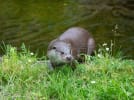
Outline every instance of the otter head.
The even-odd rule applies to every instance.
[[[48,48],[48,50],[47,55],[49,59],[52,63],[56,65],[61,64],[71,63],[74,59],[72,55],[71,46],[72,45],[68,43],[60,40],[55,40],[51,42]]]

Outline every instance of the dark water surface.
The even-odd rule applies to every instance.
[[[5,44],[11,44],[14,46],[20,47],[22,43],[25,43],[27,47],[30,47],[30,50],[34,52],[38,50],[39,50],[40,55],[41,54],[45,53],[48,45],[50,41],[58,36],[68,28],[74,26],[79,26],[83,27],[92,32],[92,33],[95,38],[97,44],[100,44],[105,42],[110,43],[110,40],[115,41],[117,50],[120,46],[122,46],[122,50],[126,56],[131,57],[129,58],[134,58],[134,1],[132,0],[51,0],[0,0],[0,44],[1,42],[1,45],[3,40]],[[2,55],[2,50],[1,53]]]

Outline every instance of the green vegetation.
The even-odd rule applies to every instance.
[[[0,100],[134,100],[134,61],[132,60],[122,60],[121,57],[115,56],[117,57],[112,57],[111,55],[111,51],[109,51],[113,49],[106,48],[106,44],[104,44],[100,50],[99,48],[99,52],[93,57],[86,56],[87,60],[86,58],[85,64],[78,64],[76,70],[72,71],[70,67],[68,66],[64,66],[55,70],[49,70],[46,64],[44,63],[37,63],[39,59],[38,59],[36,55],[27,50],[23,44],[22,49],[22,50],[18,52],[15,47],[7,46],[6,47],[6,52],[4,56],[3,55],[2,60],[0,64]],[[120,54],[119,52],[118,55]]]

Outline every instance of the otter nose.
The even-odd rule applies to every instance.
[[[69,61],[71,61],[72,57],[67,57],[65,58]]]

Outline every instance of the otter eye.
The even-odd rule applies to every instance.
[[[52,47],[52,49],[56,49],[56,47]]]
[[[61,52],[61,54],[64,54],[64,52]]]

